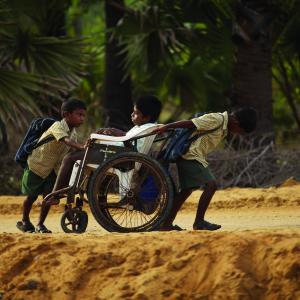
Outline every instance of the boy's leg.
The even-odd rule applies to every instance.
[[[29,194],[25,200],[24,199],[23,206],[23,212],[22,221],[18,221],[16,225],[18,229],[24,232],[33,232],[35,231],[35,227],[33,225],[30,221],[30,219],[29,215],[33,204],[36,200],[39,197],[35,196],[30,196]]]
[[[76,152],[72,152],[66,155],[63,160],[59,170],[55,184],[53,190],[54,191],[67,187],[69,184],[69,182],[73,168],[74,164],[77,160],[82,160],[84,156],[85,152],[86,151],[80,151]]]
[[[51,204],[49,202],[43,201],[42,202],[41,209],[37,226],[36,225],[36,230],[37,232],[46,233],[51,233],[51,231],[46,228],[44,224],[46,218],[48,214],[51,207]],[[46,196],[45,194],[44,197]]]
[[[180,184],[182,189],[194,189],[200,187],[205,184],[204,190],[200,198],[196,215],[195,221],[193,225],[193,229],[198,230],[206,229],[209,230],[215,230],[220,228],[220,225],[212,224],[204,220],[204,216],[207,209],[214,194],[217,189],[217,185],[216,180],[214,176],[211,172],[208,167],[204,167],[202,164],[197,161],[193,160],[186,160],[182,159],[177,162],[178,172]]]
[[[29,223],[30,223],[30,218],[29,216],[33,203],[37,200],[38,196],[34,196],[28,195],[26,199],[24,200],[23,205],[23,212],[22,221],[24,224]]]
[[[47,201],[43,200],[41,206],[41,208],[39,218],[35,231],[41,233],[51,233],[51,231],[47,229],[44,223],[45,220],[51,207],[52,203]],[[52,171],[52,173],[44,180],[43,187],[43,198],[45,198],[53,189],[54,184],[56,179],[56,175],[54,171]]]
[[[32,207],[33,203],[37,200],[38,196],[40,193],[41,178],[32,172],[30,171],[28,167],[27,166],[24,170],[23,177],[22,175],[21,189],[23,194],[27,195],[27,196],[23,203],[23,208],[22,221],[17,221],[16,225],[18,229],[24,232],[33,232],[35,229],[33,225],[30,221],[30,217],[29,217]]]
[[[204,217],[207,209],[214,194],[217,189],[217,185],[216,181],[212,180],[208,181],[200,198],[197,210],[195,221],[193,225],[193,229],[195,230],[204,229],[211,230],[215,230],[221,228],[221,226],[219,225],[210,223],[204,220]]]
[[[175,219],[178,212],[187,198],[191,195],[192,191],[193,190],[187,189],[185,189],[176,194],[174,198],[174,203],[172,207],[171,211],[162,225],[161,224],[160,230],[162,230],[162,231],[171,229],[173,226],[173,222]]]
[[[217,190],[217,185],[216,181],[209,181],[205,186],[205,187],[202,194],[201,195],[199,201],[198,206],[195,223],[197,223],[197,220],[203,220],[204,218],[205,213],[216,190]]]
[[[64,158],[60,167],[59,172],[55,181],[54,187],[49,191],[44,193],[44,197],[52,191],[52,192],[64,188],[68,186],[73,167],[74,163],[78,160],[82,160],[84,156],[85,151],[77,151],[79,152],[74,152],[67,154]],[[50,199],[50,201],[44,201],[42,202],[40,214],[38,222],[36,229],[37,232],[46,233],[51,233],[51,231],[47,229],[44,223],[52,204],[57,204],[54,197],[54,199]]]

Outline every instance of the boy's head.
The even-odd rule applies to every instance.
[[[68,101],[64,101],[61,107],[61,114],[62,116],[66,121],[69,127],[73,128],[74,127],[78,127],[83,124],[86,114],[86,105],[80,100],[72,98],[67,100]]]
[[[148,96],[142,96],[135,102],[134,109],[131,115],[131,119],[135,126],[136,125],[142,125],[146,123],[152,123],[156,122],[159,116],[161,111],[162,105],[160,101],[157,97],[150,95],[146,95]]]
[[[228,127],[229,131],[236,134],[250,133],[254,131],[256,127],[257,117],[257,113],[255,109],[249,107],[245,107],[236,110],[230,115]]]

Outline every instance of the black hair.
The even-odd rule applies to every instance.
[[[161,101],[155,96],[151,95],[145,95],[147,96],[143,96],[139,97],[135,103],[137,109],[145,116],[150,116],[150,122],[156,122],[160,114],[162,107]]]
[[[243,107],[245,108],[240,108],[234,111],[233,113],[235,117],[239,123],[239,127],[243,129],[246,133],[249,133],[255,130],[257,121],[257,114],[256,110],[250,107]]]
[[[72,98],[63,102],[61,107],[61,111],[62,117],[65,112],[73,113],[72,112],[77,109],[82,109],[86,110],[86,106],[84,102],[78,99]]]

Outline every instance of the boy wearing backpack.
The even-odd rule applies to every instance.
[[[42,134],[39,140],[39,146],[33,149],[27,160],[27,165],[25,168],[22,179],[22,193],[28,195],[23,204],[23,214],[22,221],[18,221],[16,225],[18,229],[24,232],[28,232],[51,233],[44,224],[51,205],[43,200],[38,223],[35,228],[30,221],[29,215],[33,204],[37,199],[39,194],[45,196],[51,192],[55,182],[56,176],[62,160],[64,156],[68,153],[71,148],[78,150],[83,150],[85,145],[77,142],[77,134],[75,128],[83,124],[86,114],[86,106],[82,101],[75,99],[69,99],[62,104],[61,110],[62,120],[54,122],[52,126]],[[49,136],[55,137],[42,145],[40,141],[46,140]]]
[[[175,218],[182,205],[191,194],[193,190],[199,188],[204,184],[205,186],[202,194],[199,200],[196,216],[193,226],[193,230],[216,230],[222,227],[221,225],[210,223],[204,219],[205,213],[217,188],[217,183],[215,178],[208,167],[206,156],[217,147],[218,144],[226,137],[228,133],[235,134],[251,133],[256,128],[256,111],[251,108],[241,108],[230,114],[226,112],[222,113],[211,113],[189,120],[180,121],[167,124],[163,127],[157,129],[155,132],[160,133],[164,132],[169,129],[184,128],[190,128],[195,129],[195,135],[199,133],[199,137],[192,142],[186,153],[176,161],[178,169],[178,173],[181,190],[176,194],[173,207],[167,219],[161,227],[161,230],[183,230],[178,226],[172,224]]]

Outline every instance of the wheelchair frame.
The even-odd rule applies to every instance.
[[[90,146],[85,150],[84,157],[77,166],[78,170],[74,182],[71,186],[58,190],[47,195],[44,200],[51,202],[53,198],[60,199],[66,197],[65,211],[61,218],[61,226],[64,232],[69,233],[80,233],[85,232],[88,224],[88,214],[82,209],[84,203],[88,203],[94,216],[98,223],[108,231],[125,232],[148,231],[157,230],[167,216],[171,208],[173,201],[173,184],[172,179],[168,173],[157,159],[160,153],[165,146],[170,136],[164,137],[156,140],[162,142],[155,158],[148,156],[156,135],[151,132],[162,125],[153,124],[153,126],[146,129],[134,136],[114,137],[96,134],[91,134],[90,138],[91,140]],[[157,205],[158,209],[149,217],[149,213],[142,210],[140,206],[141,199],[141,189],[130,187],[132,179],[128,180],[129,186],[122,182],[122,171],[118,169],[127,164],[131,165],[132,169],[124,173],[125,177],[138,172],[148,174],[156,178],[156,185],[160,187],[159,193],[160,199]],[[97,195],[101,192],[95,190],[94,185],[101,181],[101,190],[109,189],[112,179],[109,177],[114,177],[114,181],[119,181],[119,197],[121,194],[121,199],[115,203],[108,203],[108,199],[110,195],[117,194],[113,188],[106,192],[106,200],[98,200],[104,197]],[[104,158],[93,172],[92,176],[85,175],[84,173],[90,165],[88,159],[89,154],[96,145],[102,145],[100,148]],[[140,224],[135,226],[131,225],[133,221],[128,226],[121,224],[120,220],[115,220],[110,212],[114,210],[124,210],[123,215],[135,215],[142,214]],[[152,139],[141,152],[137,152],[137,146],[138,140],[144,138]],[[110,143],[117,141],[129,143],[134,142],[134,147],[130,150],[125,146],[115,146]],[[144,175],[136,177],[144,177],[144,182],[149,176]],[[126,192],[125,194],[121,192],[121,185]],[[129,193],[133,193],[136,195],[129,197]],[[83,196],[86,192],[88,200]],[[141,188],[143,188],[143,183],[139,183]],[[108,179],[101,179],[104,175]]]

